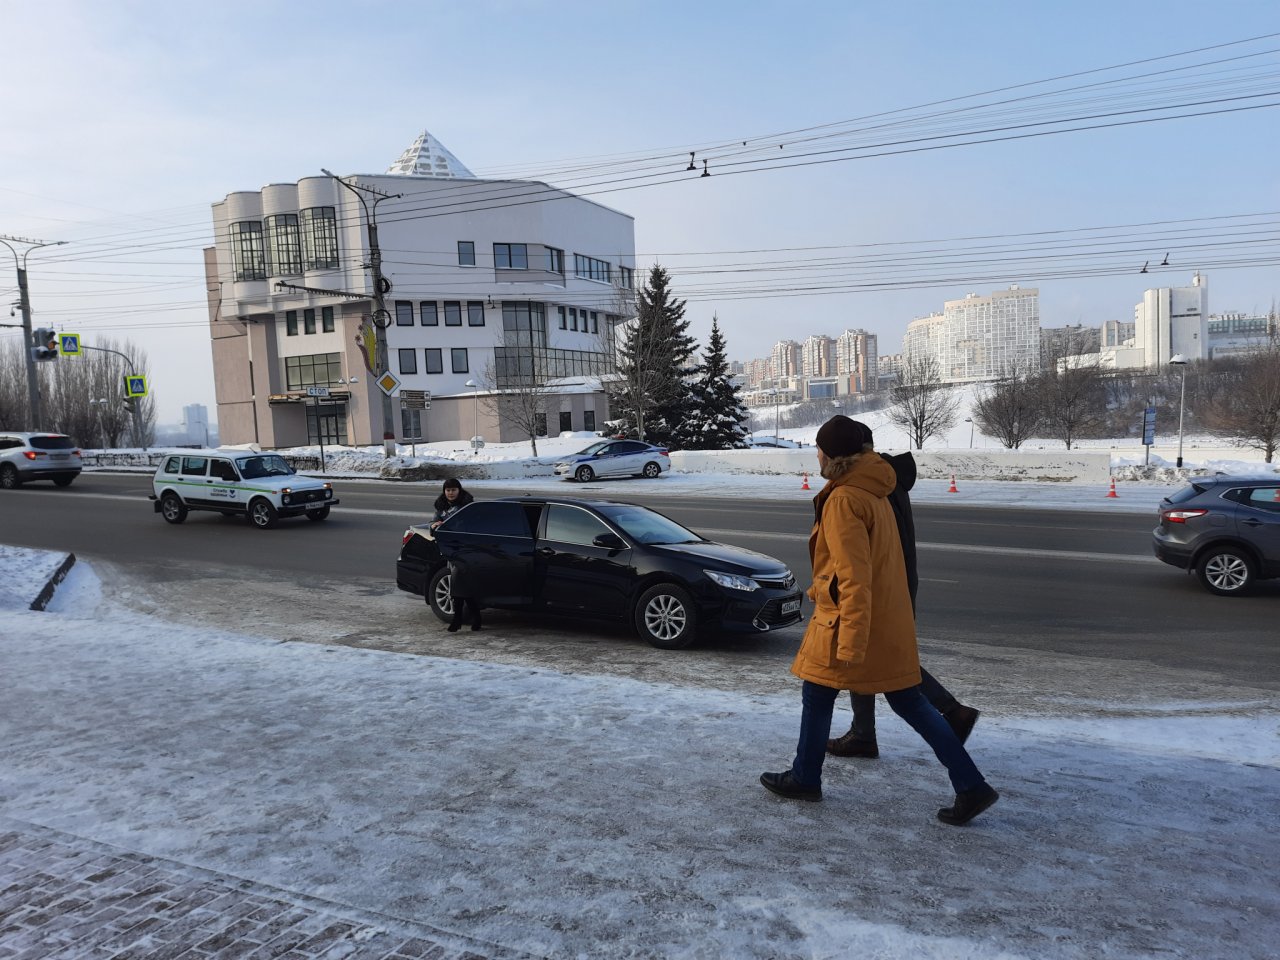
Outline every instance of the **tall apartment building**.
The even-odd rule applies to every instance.
[[[613,329],[629,318],[634,266],[634,222],[630,216],[539,182],[477,179],[426,132],[385,173],[347,179],[392,196],[376,204],[387,315],[376,316],[365,210],[357,193],[328,175],[231,193],[212,207],[216,245],[205,252],[218,419],[223,442],[279,447],[319,442],[366,445],[383,440],[382,390],[373,381],[374,324],[386,330],[388,371],[400,385],[392,388],[396,439],[458,439],[479,433],[496,442],[522,439],[521,432],[483,403],[481,397],[531,381],[549,385],[546,432],[598,429],[610,414],[597,378],[614,370]],[[398,389],[430,392],[429,410],[400,403]],[[328,397],[310,398],[312,387],[328,388]]]
[[[746,387],[752,389],[760,388],[773,378],[772,371],[772,358],[758,358],[743,362],[743,374]]]
[[[772,370],[772,378],[780,384],[783,380],[792,381],[799,379],[803,374],[803,351],[801,345],[793,340],[784,340],[775,344],[771,352]]]
[[[188,442],[208,446],[210,441],[208,413],[207,407],[202,404],[190,404],[183,407],[182,411],[183,423]]]
[[[836,366],[835,340],[827,336],[819,335],[811,335],[802,344],[802,355],[801,374],[806,378],[826,378],[835,376]]]
[[[903,355],[910,357],[923,353],[937,360],[943,382],[960,383],[995,379],[1014,369],[1037,369],[1040,361],[1040,327],[1037,289],[1012,286],[985,296],[970,293],[961,299],[944,302],[944,312],[912,321],[904,338]]]
[[[841,378],[844,393],[855,394],[873,392],[878,389],[879,377],[877,336],[862,329],[850,329],[843,332],[835,341],[836,375]]]

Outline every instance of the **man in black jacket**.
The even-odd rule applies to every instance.
[[[881,454],[893,467],[897,475],[897,487],[888,497],[896,516],[904,557],[910,594],[914,611],[918,581],[915,531],[909,493],[916,481],[917,469],[912,453],[907,452],[897,455]],[[853,722],[849,731],[840,737],[828,740],[827,749],[831,755],[843,757],[877,758],[879,754],[875,726],[875,696],[852,693]],[[922,690],[928,700],[946,719],[962,742],[966,741],[980,714],[979,710],[962,704],[930,674],[921,668]]]

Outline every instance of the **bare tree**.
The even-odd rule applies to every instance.
[[[934,357],[924,354],[914,354],[904,359],[898,383],[890,389],[890,405],[887,412],[889,420],[907,432],[914,447],[920,449],[928,438],[945,432],[953,426],[958,416],[959,400],[950,388],[943,383],[938,362]]]
[[[1266,346],[1245,356],[1234,370],[1223,372],[1224,387],[1210,403],[1205,418],[1209,426],[1226,434],[1238,445],[1262,451],[1266,463],[1272,463],[1280,441],[1280,340],[1274,334]]]
[[[500,361],[497,366],[491,361],[478,378],[478,384],[488,392],[481,402],[492,416],[517,428],[529,439],[533,457],[538,456],[536,437],[547,432],[548,400],[553,391],[547,381],[546,373],[532,351],[528,350],[513,358],[509,356]]]
[[[1097,362],[1086,362],[1078,365],[1061,365],[1045,370],[1036,381],[1042,414],[1042,426],[1048,436],[1065,441],[1066,448],[1070,451],[1074,442],[1084,436],[1091,435],[1106,423],[1107,410],[1104,372]]]
[[[1017,449],[1032,436],[1039,426],[1042,418],[1038,391],[1034,375],[1027,371],[1015,370],[1007,376],[978,389],[972,412],[973,419],[984,434],[998,438],[1006,448]]]

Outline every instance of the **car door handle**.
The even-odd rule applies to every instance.
[[[547,557],[554,556],[557,552],[553,549],[548,547],[542,547],[535,550],[536,554],[543,557]]]
[[[1242,524],[1252,527],[1258,527],[1263,525],[1263,522],[1255,518],[1248,518],[1241,521]]]

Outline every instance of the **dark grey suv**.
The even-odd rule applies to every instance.
[[[81,451],[72,438],[61,434],[45,432],[17,432],[0,430],[0,488],[15,489],[25,482],[36,480],[51,480],[58,486],[69,486],[82,472]]]
[[[1229,477],[1195,478],[1189,486],[1164,499],[1158,509],[1160,524],[1153,532],[1153,547],[1158,560],[1196,573],[1206,589],[1220,596],[1234,596],[1246,593],[1256,580],[1280,577],[1280,476],[1270,477]]]

